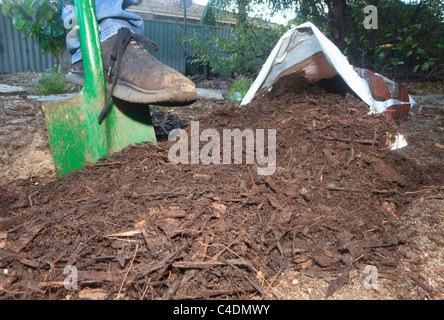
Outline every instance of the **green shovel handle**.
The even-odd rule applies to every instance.
[[[102,57],[102,53],[99,32],[98,22],[96,16],[94,0],[75,0],[77,20],[78,25],[82,56],[85,79],[84,92],[93,95],[104,97],[106,96],[106,90]]]

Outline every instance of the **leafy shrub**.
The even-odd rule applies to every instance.
[[[182,37],[178,40],[188,43],[187,44],[190,49],[191,61],[193,63],[204,65],[208,65],[214,73],[231,74],[235,72],[239,72],[245,75],[254,76],[258,73],[273,48],[282,35],[286,31],[286,27],[280,26],[270,26],[266,21],[259,19],[253,19],[246,27],[234,29],[228,38],[220,36],[215,32],[212,32],[207,36],[197,33]]]
[[[56,56],[58,56],[60,48],[65,45],[65,39],[66,31],[61,17],[62,13],[62,0],[24,0],[20,1],[10,0],[4,0],[0,2],[3,15],[11,17],[14,27],[21,32],[25,32],[24,39],[33,36],[34,40],[38,43],[44,54],[52,52]]]
[[[384,0],[380,0],[377,5],[378,13],[378,24],[377,29],[365,29],[362,22],[367,15],[363,12],[364,2],[351,2],[348,6],[348,14],[346,18],[347,32],[344,38],[346,46],[345,52],[352,64],[371,69],[389,76],[413,76],[428,75],[442,67],[444,59],[444,2],[436,0],[412,1],[407,2]]]
[[[238,103],[242,101],[243,98],[248,91],[252,83],[252,79],[245,76],[236,72],[234,74],[234,79],[232,83],[228,84],[228,87],[226,82],[222,82],[220,89],[222,90],[222,94],[225,99],[234,103]]]
[[[45,73],[42,73],[37,77],[33,79],[34,86],[29,92],[36,95],[56,94],[65,92],[66,81],[64,75],[58,73],[53,70],[49,70]]]

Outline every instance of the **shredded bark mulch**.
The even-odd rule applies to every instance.
[[[276,169],[272,175],[258,175],[259,164],[246,164],[245,147],[242,164],[172,164],[168,159],[168,150],[176,141],[160,141],[157,146],[147,143],[129,147],[81,170],[44,184],[32,179],[21,182],[21,194],[12,194],[4,188],[0,194],[0,268],[5,271],[0,277],[0,298],[5,299],[63,299],[68,295],[75,300],[83,288],[99,288],[106,292],[105,299],[205,299],[226,297],[247,298],[254,296],[273,298],[273,283],[289,269],[311,276],[329,280],[328,296],[343,285],[351,269],[371,264],[378,268],[379,273],[397,281],[396,274],[391,274],[399,262],[398,247],[408,242],[411,236],[399,228],[398,219],[416,190],[438,184],[439,172],[426,171],[396,152],[389,150],[399,127],[385,115],[368,115],[368,106],[349,93],[333,93],[322,84],[288,77],[276,84],[271,92],[255,99],[246,107],[230,105],[219,107],[199,119],[200,130],[215,128],[222,138],[224,129],[276,129]],[[78,290],[70,290],[69,285],[73,270],[77,271]],[[185,130],[191,139],[188,126]]]

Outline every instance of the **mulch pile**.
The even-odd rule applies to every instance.
[[[397,221],[409,200],[409,193],[433,182],[433,177],[425,173],[411,161],[388,149],[398,129],[395,123],[383,115],[369,115],[367,106],[351,94],[342,95],[326,91],[320,84],[290,77],[282,79],[270,93],[255,99],[246,107],[226,105],[206,114],[200,119],[200,131],[211,127],[222,134],[222,129],[276,129],[276,171],[270,175],[258,175],[257,164],[237,164],[171,164],[168,160],[168,151],[174,141],[161,141],[157,146],[147,143],[129,147],[92,165],[46,184],[30,179],[21,184],[22,192],[16,195],[7,190],[0,192],[0,267],[0,295],[1,299],[78,299],[82,290],[89,287],[103,289],[106,299],[205,299],[227,297],[248,298],[255,295],[273,298],[273,284],[289,270],[330,281],[327,296],[343,285],[351,268],[362,268],[369,264],[377,266],[379,274],[396,281],[396,275],[389,273],[395,269],[400,258],[397,248],[412,237],[399,229]],[[74,276],[77,270],[78,290],[66,289],[64,285]]]

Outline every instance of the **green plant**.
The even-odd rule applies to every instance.
[[[166,110],[174,108],[171,106],[167,106],[153,105],[152,108],[159,109],[164,109]]]
[[[65,92],[66,82],[64,75],[60,74],[53,70],[48,70],[46,73],[42,73],[37,77],[33,79],[34,87],[28,91],[32,94],[41,95],[61,93]]]
[[[357,2],[349,2],[346,20],[347,28],[344,40],[346,45],[345,53],[352,64],[359,65],[387,75],[391,77],[406,76],[418,77],[430,75],[437,70],[444,61],[444,44],[443,40],[444,34],[444,18],[443,11],[444,5],[442,1],[434,0],[411,1],[407,2],[384,0],[380,0],[377,5],[378,13],[378,24],[377,29],[365,29],[362,22],[366,16],[363,12],[364,4]]]
[[[352,64],[357,66],[371,69],[389,76],[417,77],[424,77],[428,78],[434,74],[436,79],[441,79],[444,62],[444,2],[440,0],[368,0],[364,1],[352,0],[265,0],[274,10],[289,9],[296,11],[296,17],[293,23],[297,25],[310,20],[342,50]],[[368,16],[363,9],[368,5],[374,5],[377,10],[377,29],[366,29],[363,22]]]
[[[239,103],[243,98],[248,91],[252,83],[252,79],[245,76],[236,72],[234,74],[234,81],[228,84],[225,81],[221,83],[220,89],[222,90],[222,94],[225,99],[234,103]]]
[[[254,76],[257,74],[273,48],[281,36],[287,29],[283,26],[270,26],[267,21],[260,19],[251,19],[245,27],[234,29],[228,38],[220,36],[215,32],[205,37],[197,33],[182,37],[179,40],[187,43],[191,57],[191,62],[203,65],[208,65],[214,73],[232,74],[235,72],[240,72],[245,75]]]
[[[33,36],[35,40],[43,50],[44,54],[52,52],[57,56],[61,47],[65,45],[65,37],[66,31],[62,19],[62,0],[53,1],[45,0],[25,0],[21,1],[15,0],[3,0],[1,6],[3,15],[11,17],[14,27],[18,30],[25,33],[24,39]]]

